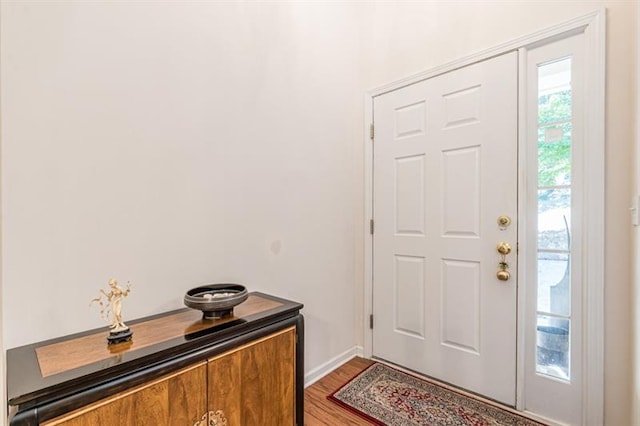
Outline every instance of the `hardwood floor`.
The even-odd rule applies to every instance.
[[[309,387],[305,391],[305,425],[311,426],[352,425],[369,425],[371,424],[360,417],[332,402],[327,399],[328,396],[374,362],[366,359],[356,357],[338,368]]]

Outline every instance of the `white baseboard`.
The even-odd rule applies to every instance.
[[[308,372],[304,375],[304,386],[305,388],[311,385],[338,367],[357,356],[363,357],[364,351],[363,347],[359,346],[355,346],[340,354]]]

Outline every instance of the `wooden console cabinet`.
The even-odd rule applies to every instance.
[[[133,341],[107,347],[105,330],[97,330],[9,350],[7,354],[8,387],[11,425],[82,426],[140,425],[147,424],[172,426],[303,425],[303,321],[300,304],[259,293],[251,293],[248,300],[235,308],[233,317],[220,320],[203,320],[200,312],[184,309],[131,322]]]

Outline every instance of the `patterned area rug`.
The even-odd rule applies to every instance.
[[[377,425],[399,425],[403,426],[418,425],[441,426],[501,426],[505,425],[516,426],[538,426],[542,424],[494,406],[426,381],[376,362],[327,398],[333,401]]]

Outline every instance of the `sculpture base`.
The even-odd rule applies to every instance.
[[[107,338],[108,343],[109,345],[123,342],[130,341],[132,338],[133,333],[128,327],[127,329],[115,332],[110,332],[108,337]]]

